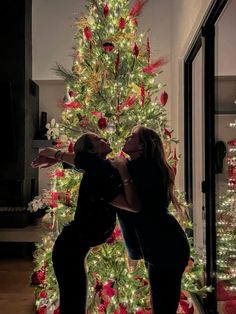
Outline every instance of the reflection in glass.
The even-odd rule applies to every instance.
[[[218,309],[220,314],[236,313],[236,122],[236,106],[235,102],[236,94],[236,67],[235,63],[236,47],[236,38],[235,33],[236,21],[235,17],[236,13],[236,1],[231,0],[222,15],[216,24],[216,62],[215,66],[216,70],[215,88],[216,94],[215,113],[215,161],[216,195],[216,212],[217,244],[217,289]]]
[[[204,141],[203,130],[204,122],[203,99],[203,75],[202,48],[201,48],[195,58],[192,65],[192,88],[193,92],[192,101],[192,127],[194,131],[193,133],[192,144],[193,158],[192,162],[193,172],[193,223],[194,241],[194,245],[200,256],[203,256],[205,234],[204,229],[205,223],[203,213],[204,199],[204,195],[202,192],[202,181],[204,181],[204,162],[203,153]]]

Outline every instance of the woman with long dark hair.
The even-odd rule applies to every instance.
[[[182,275],[188,263],[190,253],[189,244],[185,233],[180,225],[174,217],[167,211],[171,201],[178,212],[182,214],[182,206],[175,197],[174,188],[174,172],[166,160],[165,153],[162,142],[158,134],[152,129],[142,126],[137,126],[132,131],[132,133],[126,140],[123,151],[130,156],[131,160],[127,165],[131,177],[136,187],[140,202],[141,210],[135,214],[123,212],[119,210],[118,214],[123,233],[130,256],[132,259],[132,253],[136,251],[136,245],[138,243],[147,268],[151,291],[151,301],[154,314],[176,314],[177,309],[180,296]],[[113,166],[120,171],[126,166],[126,162],[120,159],[113,161]]]

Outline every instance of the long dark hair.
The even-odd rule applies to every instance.
[[[161,139],[157,132],[150,128],[141,125],[133,128],[133,131],[137,131],[139,138],[140,143],[143,149],[142,151],[142,155],[145,159],[154,161],[157,165],[162,173],[163,177],[163,182],[165,187],[167,191],[169,201],[171,201],[176,210],[180,215],[181,221],[187,215],[185,206],[178,201],[175,195],[174,186],[175,188],[175,175],[173,170],[167,161],[163,144]]]
[[[91,139],[91,135],[96,135],[97,137],[97,134],[91,132],[87,132],[83,134],[82,134],[75,143],[74,146],[74,150],[75,154],[81,152],[88,152],[92,150],[93,149],[93,145]]]

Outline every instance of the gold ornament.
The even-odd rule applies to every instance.
[[[100,84],[102,80],[102,73],[101,71],[97,72],[95,71],[91,71],[86,78],[84,76],[83,83],[87,86],[90,91],[88,94],[92,95],[97,92],[98,92],[100,88]]]
[[[90,15],[89,17],[88,15],[87,22],[91,25],[92,25],[96,22],[95,21],[94,17]]]
[[[82,28],[83,30],[85,27],[89,27],[90,25],[90,24],[87,19],[86,17],[81,17],[80,18],[79,17],[75,23],[75,24],[78,28],[78,29]]]
[[[79,65],[73,65],[72,67],[72,71],[74,74],[81,75],[83,72],[83,68]]]
[[[88,91],[85,97],[85,101],[84,101],[86,105],[89,105],[91,102],[92,98],[92,94],[89,92]]]
[[[127,40],[127,41],[131,42],[135,41],[135,36],[136,38],[135,34],[131,33],[125,33],[119,32],[121,33],[117,33],[113,35],[108,38],[105,39],[104,42],[112,42],[114,43],[119,42],[123,40]]]

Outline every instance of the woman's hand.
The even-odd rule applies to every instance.
[[[57,160],[56,159],[43,156],[38,155],[32,162],[31,165],[33,168],[47,168],[52,166],[56,164],[57,162]]]
[[[126,168],[127,166],[127,162],[129,161],[125,158],[116,156],[114,158],[110,159],[109,160],[112,166],[117,169],[119,170],[120,169]]]
[[[47,147],[43,149],[39,152],[39,156],[42,156],[50,158],[55,158],[55,154],[58,150],[54,148],[50,147]]]

